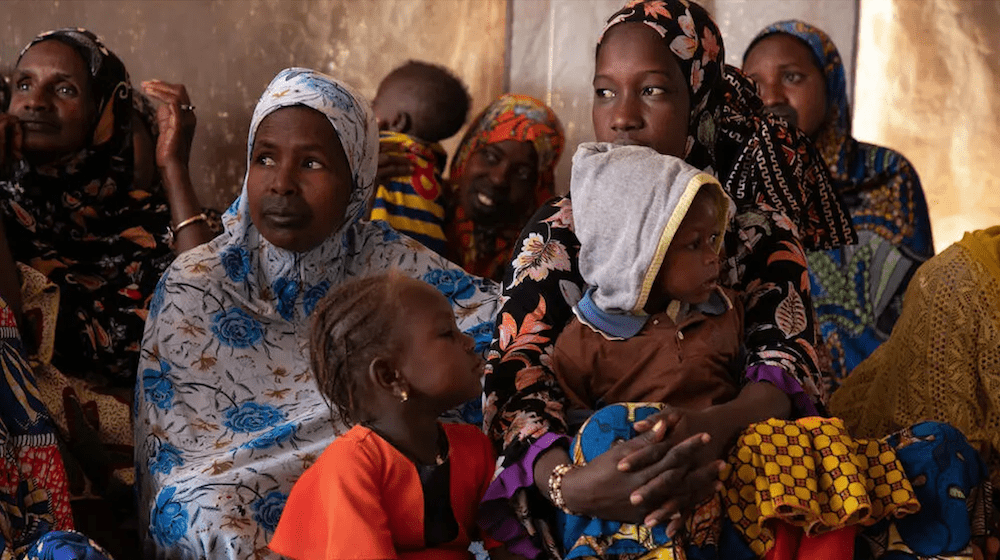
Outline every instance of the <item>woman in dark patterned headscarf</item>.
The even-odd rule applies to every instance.
[[[927,204],[916,171],[906,158],[891,149],[856,141],[851,135],[851,118],[844,68],[837,48],[825,32],[804,22],[791,20],[772,24],[759,33],[744,55],[744,70],[757,81],[767,111],[783,116],[811,137],[829,167],[835,189],[844,199],[860,241],[854,245],[808,253],[815,306],[820,329],[832,353],[836,385],[887,339],[901,311],[903,294],[916,268],[934,254]]]
[[[170,217],[163,192],[133,191],[132,92],[125,66],[87,30],[67,29],[41,34],[24,49],[15,72],[11,114],[23,122],[25,159],[19,162],[11,177],[2,181],[2,208],[14,258],[45,273],[60,289],[60,311],[53,364],[68,373],[96,376],[129,388],[134,380],[146,302],[160,274],[174,256],[164,239]],[[81,83],[45,84],[44,70],[31,64],[37,47],[57,43],[64,46],[76,53],[87,72]],[[39,90],[55,87],[60,95],[80,100],[75,109],[84,114],[72,121],[52,115],[68,114],[58,99],[49,102]],[[45,128],[57,126],[64,130],[75,128],[81,144],[74,147],[70,141],[48,141]]]
[[[77,461],[68,462],[72,492],[108,495],[118,486],[124,504],[131,504],[132,434],[130,409],[148,300],[160,275],[174,257],[167,233],[173,221],[179,251],[211,238],[184,168],[185,183],[179,186],[174,175],[152,185],[135,184],[132,89],[124,63],[87,30],[70,28],[40,34],[22,50],[12,77],[12,94],[9,112],[0,116],[0,136],[14,140],[0,149],[0,210],[13,258],[41,274],[21,274],[27,321],[20,324],[36,344],[36,369],[43,398]],[[187,157],[175,133],[173,146],[177,161]],[[174,116],[191,113],[179,102],[168,108]],[[177,171],[161,162],[161,173]],[[80,464],[92,486],[84,485]]]
[[[563,447],[568,429],[563,395],[550,368],[549,353],[583,287],[578,266],[579,242],[573,233],[571,200],[563,197],[542,207],[525,228],[504,278],[504,293],[486,377],[485,428],[502,452],[501,468],[487,496],[487,511],[512,505],[521,515],[522,527],[499,526],[494,529],[519,541],[515,548],[526,554],[560,554],[538,521],[541,512],[551,511],[549,480],[562,487],[563,506],[597,517],[625,521],[664,521],[709,495],[728,446],[747,425],[766,418],[813,414],[822,409],[826,398],[822,367],[824,354],[813,321],[804,249],[827,249],[855,241],[855,233],[829,181],[822,159],[802,134],[763,112],[751,81],[724,64],[722,37],[705,9],[685,0],[651,0],[631,3],[610,18],[598,45],[593,118],[597,140],[643,144],[715,173],[738,208],[725,242],[727,261],[721,282],[743,293],[745,310],[744,387],[735,401],[702,411],[680,411],[677,425],[619,445],[586,466],[557,471],[555,467],[571,463]],[[687,443],[671,447],[649,443],[668,431],[670,444]],[[680,519],[672,520],[670,529],[678,529]],[[710,443],[696,436],[708,432]],[[628,467],[616,468],[628,456]],[[649,421],[638,428],[649,430]]]

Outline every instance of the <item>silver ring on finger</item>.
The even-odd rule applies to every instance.
[[[179,107],[181,111],[183,111],[194,112],[195,108],[195,106],[194,105],[186,104],[180,104]]]

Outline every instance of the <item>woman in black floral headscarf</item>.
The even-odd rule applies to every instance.
[[[163,238],[170,220],[162,193],[133,191],[132,116],[132,94],[126,67],[91,34],[82,30],[62,30],[37,36],[23,52],[16,69],[10,114],[20,120],[24,129],[24,160],[18,162],[11,176],[1,183],[3,213],[14,258],[42,272],[60,288],[60,313],[53,364],[68,373],[92,373],[128,386],[134,378],[138,353],[134,347],[141,338],[145,300],[173,255]],[[48,49],[56,42],[77,53],[88,73],[81,84],[64,81],[47,85],[44,66],[33,64],[38,57],[36,47],[46,47],[45,58],[69,51]],[[67,132],[75,127],[85,129],[72,132],[84,143],[75,147]],[[55,88],[54,102],[44,97],[45,88]],[[63,137],[57,138],[44,129],[58,127]],[[73,107],[81,115],[71,115],[69,98],[77,102]]]
[[[43,33],[30,42],[21,53],[12,76],[12,95],[8,113],[0,116],[0,211],[14,259],[27,267],[21,275],[25,312],[19,324],[36,345],[36,370],[42,397],[69,445],[70,488],[75,495],[105,494],[112,486],[131,484],[132,454],[130,408],[147,305],[159,276],[174,257],[167,235],[169,225],[178,230],[176,249],[181,251],[211,238],[186,173],[186,140],[179,133],[184,121],[193,119],[187,99],[178,98],[162,107],[161,131],[162,150],[156,155],[165,182],[142,185],[135,184],[132,89],[124,63],[88,30],[69,28]],[[131,492],[123,487],[122,500],[131,503]],[[171,138],[163,138],[164,127],[175,132]]]
[[[597,140],[646,145],[715,173],[738,208],[724,245],[728,259],[722,282],[744,293],[746,359],[743,367],[745,387],[733,402],[702,411],[673,410],[666,423],[650,431],[651,421],[636,426],[648,433],[622,444],[588,464],[561,475],[554,467],[571,462],[564,449],[568,429],[563,395],[550,369],[548,355],[583,287],[577,263],[579,243],[572,230],[571,200],[563,197],[543,207],[526,227],[504,279],[504,299],[485,380],[484,427],[502,451],[501,467],[486,497],[486,513],[511,506],[520,513],[521,526],[497,524],[493,531],[520,542],[512,549],[531,556],[542,550],[559,555],[541,518],[551,507],[548,481],[560,483],[566,507],[598,518],[634,522],[669,522],[668,533],[680,527],[681,518],[672,514],[685,511],[711,493],[721,460],[736,436],[750,423],[768,418],[814,414],[824,406],[824,354],[813,322],[804,249],[835,247],[855,240],[854,230],[830,184],[822,159],[803,135],[763,112],[751,82],[725,63],[721,35],[705,9],[684,0],[651,0],[631,3],[611,17],[598,44],[593,119]]]

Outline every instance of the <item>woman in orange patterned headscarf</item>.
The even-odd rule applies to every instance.
[[[474,120],[461,142],[451,166],[450,178],[453,190],[452,206],[446,231],[448,243],[447,256],[471,273],[499,281],[510,258],[513,247],[523,225],[538,206],[552,196],[553,170],[564,147],[564,136],[561,124],[553,111],[537,99],[525,95],[505,94],[490,105]]]

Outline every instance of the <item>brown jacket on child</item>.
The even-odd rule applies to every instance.
[[[738,369],[743,328],[742,307],[735,292],[720,287],[708,304],[682,313],[671,309],[651,316],[638,334],[628,339],[610,339],[575,317],[557,339],[552,359],[554,372],[574,408],[595,410],[605,405],[620,402],[658,402],[697,410],[731,400],[738,392]]]

